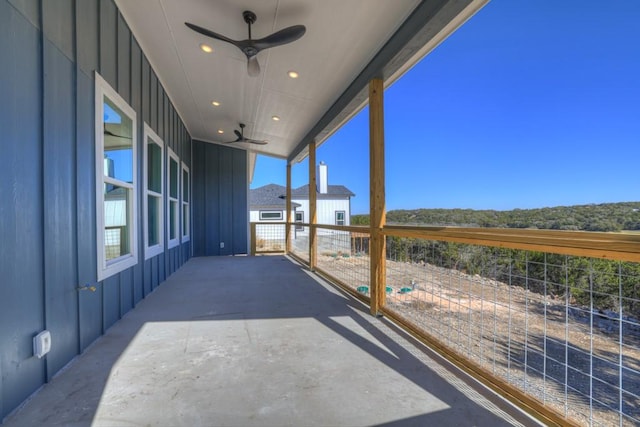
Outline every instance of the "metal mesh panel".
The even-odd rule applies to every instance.
[[[640,265],[632,263],[415,239],[387,237],[387,307],[410,321],[452,349],[557,411],[586,425],[640,425],[640,310],[639,299]]]
[[[365,295],[369,294],[370,271],[369,262],[368,244],[363,244],[363,240],[368,240],[368,235],[346,231],[333,230],[318,228],[317,240],[318,244],[317,267],[339,280],[344,284]]]
[[[273,223],[256,223],[256,241],[255,243],[256,253],[265,252],[285,252],[285,235],[286,225],[283,223],[271,224]]]
[[[297,225],[293,225],[291,228],[291,252],[299,258],[309,264],[309,227]]]

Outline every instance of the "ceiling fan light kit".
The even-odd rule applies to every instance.
[[[256,40],[252,39],[251,29],[251,25],[256,22],[257,18],[256,14],[251,11],[244,11],[242,14],[244,20],[248,26],[248,39],[239,41],[231,39],[227,37],[191,23],[185,22],[186,26],[195,31],[206,36],[229,43],[235,46],[243,52],[247,59],[247,71],[249,76],[254,77],[260,75],[260,67],[256,55],[261,51],[270,48],[290,43],[302,37],[306,31],[305,25],[295,25],[281,30],[266,37]]]

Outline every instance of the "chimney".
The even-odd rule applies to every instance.
[[[328,191],[328,167],[322,160],[317,167],[317,189],[320,194],[326,194]]]

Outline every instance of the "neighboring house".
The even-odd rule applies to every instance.
[[[317,168],[316,212],[318,224],[343,225],[350,225],[350,199],[356,195],[343,185],[328,185],[328,166],[322,161]],[[269,184],[262,187],[250,190],[250,222],[286,221],[286,187],[274,184]],[[298,188],[292,189],[292,218],[294,222],[309,223],[309,185],[305,185]],[[305,232],[300,226],[299,232]]]
[[[316,212],[318,224],[341,225],[350,226],[350,199],[356,195],[343,185],[328,185],[328,169],[325,163],[321,162],[317,169]],[[262,187],[250,190],[250,222],[286,222],[286,187],[274,184],[269,184]],[[299,223],[306,223],[310,222],[309,205],[309,185],[305,185],[292,190],[292,221]],[[284,240],[284,226],[276,230],[258,227],[256,234],[256,239]],[[308,227],[296,226],[293,239],[308,237]],[[319,229],[317,235],[328,235],[345,234],[345,232]],[[340,245],[339,250],[349,250],[349,242]]]
[[[250,222],[262,222],[275,221],[279,222],[287,220],[286,213],[286,199],[285,201],[286,187],[275,184],[269,184],[258,188],[250,190]],[[292,218],[294,212],[300,205],[297,203],[292,203]]]

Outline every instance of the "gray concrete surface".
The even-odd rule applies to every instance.
[[[23,407],[5,420],[3,427],[26,426],[302,426],[467,426],[534,425],[533,421],[491,394],[482,393],[444,368],[432,354],[419,347],[386,320],[371,317],[363,305],[326,284],[283,256],[195,258],[189,261],[35,395]]]

